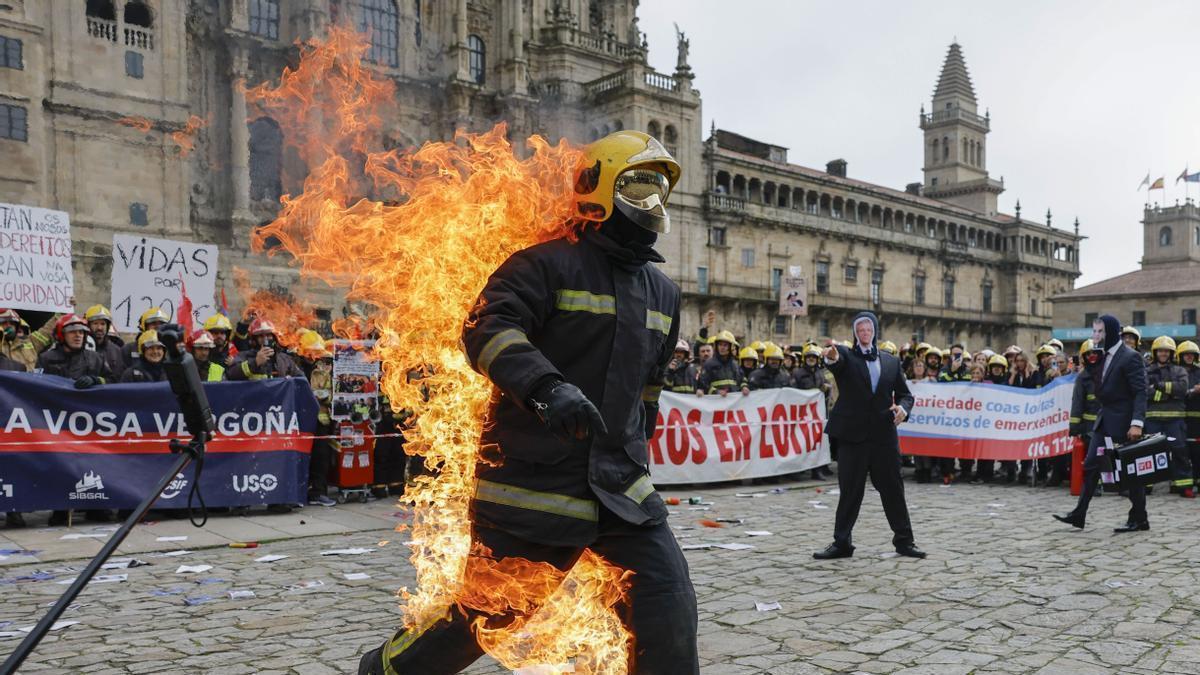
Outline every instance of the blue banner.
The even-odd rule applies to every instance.
[[[75,389],[71,380],[49,375],[0,372],[0,512],[57,509],[134,508],[174,461],[167,442],[172,438],[188,439],[178,404],[167,383],[106,385],[84,390]],[[319,408],[306,380],[300,377],[244,382],[204,383],[217,423],[217,435],[208,445],[199,487],[208,506],[228,506],[305,503],[309,456]],[[159,495],[155,508],[184,508],[196,479],[193,463]]]

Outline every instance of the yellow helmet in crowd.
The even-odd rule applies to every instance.
[[[804,347],[802,355],[805,357],[814,356],[819,358],[822,356],[822,352],[820,348],[815,344],[809,344]]]
[[[753,349],[760,352],[764,350],[766,346],[764,342],[756,340],[749,344],[749,348]]]
[[[1040,359],[1042,356],[1047,355],[1053,357],[1057,355],[1057,351],[1051,344],[1043,344],[1035,353],[1035,358]]]
[[[306,357],[311,359],[332,357],[332,353],[327,350],[324,339],[315,331],[310,329],[306,329],[301,332],[299,340],[299,351]]]
[[[1195,355],[1200,359],[1200,345],[1199,347],[1196,342],[1190,341],[1185,341],[1179,344],[1176,350],[1176,357],[1182,361],[1182,355],[1190,353]]]
[[[997,365],[1001,366],[1006,370],[1008,369],[1009,365],[1007,358],[999,354],[995,354],[988,361],[988,365],[989,369],[993,366]]]
[[[577,173],[574,187],[577,215],[587,220],[603,221],[610,217],[619,199],[636,208],[656,216],[649,224],[638,224],[664,234],[669,232],[669,219],[666,215],[665,204],[681,173],[681,167],[658,140],[640,131],[621,130],[595,141],[584,148],[585,156]],[[653,180],[663,180],[667,185],[654,185]]]
[[[894,356],[898,355],[898,350],[896,345],[890,341],[884,341],[878,344],[878,349],[881,351],[886,352]]]
[[[924,356],[927,358],[928,356],[933,355],[937,356],[939,359],[944,356],[943,351],[936,347],[930,346],[925,352]]]
[[[167,314],[159,307],[151,307],[141,314],[139,321],[139,331],[146,331],[150,322],[154,322],[165,323],[169,321]]]
[[[751,347],[744,347],[739,353],[738,357],[739,361],[746,359],[753,359],[756,363],[759,358],[758,352]]]
[[[932,348],[930,344],[925,342],[922,342],[917,345],[915,352],[917,356],[921,357]]]
[[[1079,349],[1079,356],[1083,356],[1089,352],[1093,350],[1093,341],[1089,338],[1082,343]]]
[[[160,340],[156,330],[150,329],[142,332],[137,341],[138,352],[144,355],[147,348],[155,346],[164,347],[164,345]]]
[[[1054,347],[1058,352],[1062,352],[1064,349],[1064,345],[1061,340],[1058,340],[1057,338],[1053,338],[1045,343]]]
[[[765,347],[763,357],[765,359],[773,359],[771,358],[784,359],[784,354],[782,348],[776,345],[768,343]]]
[[[1169,349],[1174,353],[1177,348],[1175,341],[1170,336],[1160,336],[1153,341],[1151,349],[1152,352],[1156,352],[1160,350]]]
[[[727,330],[722,330],[712,339],[713,343],[723,341],[728,343],[732,346],[736,346],[737,342],[731,331]]]
[[[97,304],[88,308],[85,312],[84,319],[90,323],[91,321],[101,319],[109,321],[111,324],[112,319],[110,310],[101,304]]]
[[[1121,330],[1120,336],[1123,337],[1126,335],[1133,335],[1139,343],[1141,341],[1142,337],[1140,333],[1135,327],[1131,326],[1124,326]]]
[[[204,322],[203,327],[205,331],[224,330],[233,333],[233,326],[229,318],[223,314],[218,313],[208,317]]]

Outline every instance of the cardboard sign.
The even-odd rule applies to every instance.
[[[65,212],[20,205],[0,203],[0,307],[22,310],[65,312],[75,311],[70,301],[73,295],[72,246],[69,218]]]
[[[181,299],[180,283],[182,278],[193,306],[193,325],[201,325],[204,319],[216,313],[215,294],[218,250],[217,246],[151,238],[137,235],[113,234],[112,296],[110,305],[113,315],[113,322],[118,331],[135,333],[138,329],[138,320],[141,314],[152,307],[160,307],[174,322],[176,309]]]

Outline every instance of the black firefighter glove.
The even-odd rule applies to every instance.
[[[645,414],[645,423],[644,427],[646,440],[652,439],[657,428],[657,418],[660,407],[658,403],[643,402],[643,406]]]
[[[84,375],[75,380],[74,385],[76,389],[88,389],[103,383],[100,378],[88,375]]]
[[[550,431],[556,436],[566,441],[573,439],[583,440],[590,434],[607,434],[607,428],[597,408],[583,393],[577,386],[561,381],[553,381],[537,388],[531,397],[531,406]]]

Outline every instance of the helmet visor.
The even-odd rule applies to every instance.
[[[616,179],[614,189],[617,196],[630,205],[641,210],[655,212],[659,214],[664,213],[664,206],[670,191],[670,183],[668,177],[656,170],[644,168],[634,168],[621,173]]]

